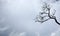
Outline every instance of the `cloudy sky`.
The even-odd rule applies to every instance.
[[[37,16],[40,11],[41,6],[43,2],[46,2],[52,5],[51,7],[54,9],[56,9],[56,11],[55,16],[56,16],[58,21],[60,21],[60,14],[59,16],[60,12],[59,13],[60,9],[60,0],[0,0],[0,36],[60,36],[59,34],[60,32],[60,28],[59,30],[60,26],[53,20],[49,20],[41,24],[42,23],[36,23],[34,19],[36,16],[36,14]]]

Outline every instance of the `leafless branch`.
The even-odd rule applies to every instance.
[[[36,22],[41,22],[42,23],[50,19],[54,19],[57,24],[60,25],[60,24],[57,20],[55,15],[54,17],[56,11],[54,8],[54,12],[51,16],[50,11],[51,13],[50,9],[51,11],[51,7],[49,7],[50,5],[49,6],[46,2],[44,6],[43,4],[42,10],[43,8],[43,12],[40,12],[38,16],[36,18]],[[45,17],[49,17],[49,18],[44,20]],[[45,14],[48,16],[43,16]],[[48,12],[48,13],[47,14],[47,12]]]

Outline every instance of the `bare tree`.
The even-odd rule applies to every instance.
[[[55,15],[54,17],[56,10],[54,9],[53,8],[54,12],[51,16],[51,8],[49,4],[45,3],[44,4],[42,7],[42,11],[39,12],[39,15],[36,16],[36,21],[34,22],[41,22],[42,23],[50,19],[54,19],[57,24],[60,25],[60,24],[57,20]]]

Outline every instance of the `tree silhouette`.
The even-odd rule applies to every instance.
[[[55,13],[51,14],[51,9],[50,5],[44,2],[44,5],[42,7],[42,11],[39,12],[39,15],[36,16],[36,18],[35,22],[38,22],[42,23],[50,19],[54,19],[57,24],[60,25],[60,24],[57,20],[55,15],[54,17],[56,10],[54,9],[53,8],[54,12]]]

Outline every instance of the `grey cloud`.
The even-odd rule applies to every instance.
[[[0,34],[0,36],[8,36],[8,35],[12,33],[10,32],[12,32],[17,35],[18,34],[23,33],[21,32],[26,32],[26,36],[36,36],[35,33],[35,32],[39,32],[37,33],[41,35],[39,36],[50,36],[52,32],[56,31],[57,30],[59,26],[53,21],[55,20],[50,20],[46,22],[42,23],[44,24],[38,23],[36,23],[34,19],[35,17],[39,12],[41,4],[42,1],[40,0],[1,0],[1,2],[0,0],[1,4],[0,8],[1,6],[0,10],[1,8],[0,13],[1,13],[0,16],[2,16],[6,19],[1,23],[0,24],[2,24],[6,26],[6,27],[9,26],[8,30],[7,30],[3,33]],[[56,16],[60,15],[58,14],[57,13],[59,13],[58,11],[60,10],[58,10],[59,6],[58,8],[55,6],[59,5],[57,3],[53,5],[55,5],[54,9],[55,8],[57,8],[57,12],[56,14]],[[45,1],[48,2],[47,0]],[[45,0],[43,0],[43,1],[44,1]]]

